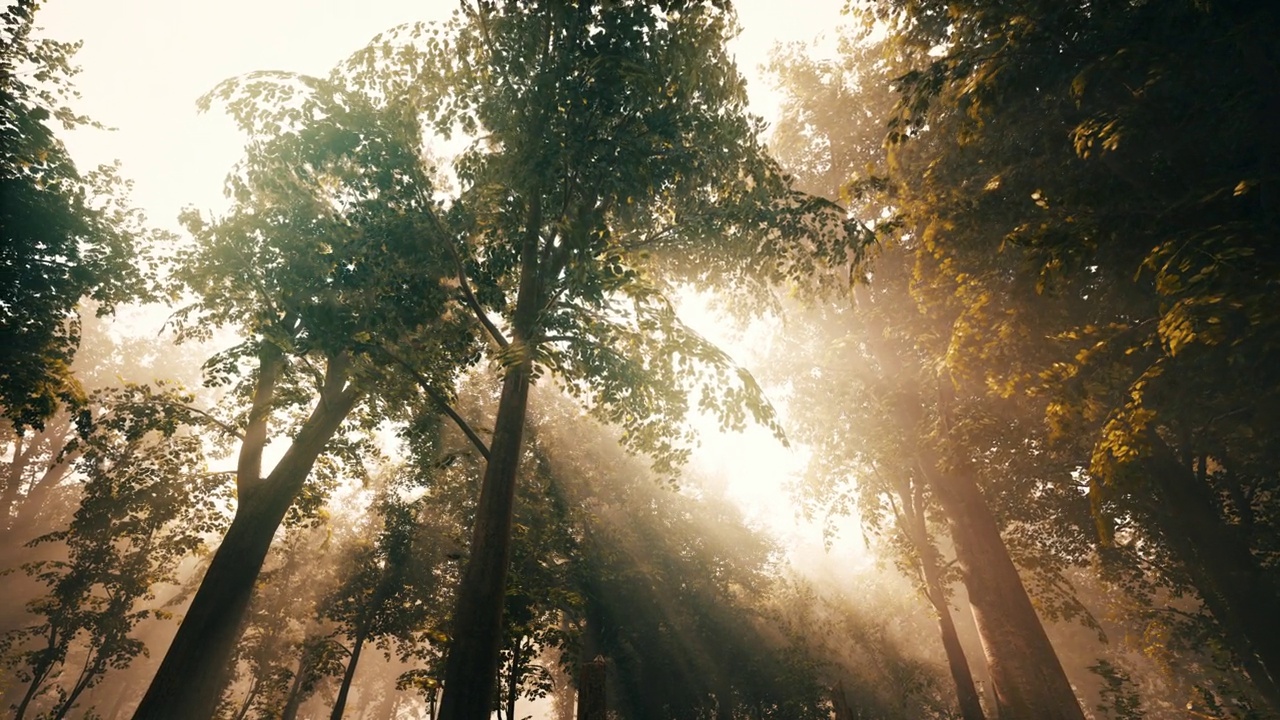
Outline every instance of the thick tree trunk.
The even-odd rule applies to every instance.
[[[303,485],[316,459],[356,402],[358,395],[353,389],[328,388],[280,462],[264,481],[242,482],[239,502],[232,524],[212,560],[204,578],[148,690],[134,715],[134,720],[208,720],[213,716],[234,652],[255,583],[277,528]]]
[[[509,565],[512,516],[531,372],[531,360],[525,359],[510,371],[504,381],[494,433],[477,512],[470,556],[459,591],[453,622],[453,639],[445,669],[444,690],[439,716],[441,720],[484,720],[490,713],[502,637],[502,622],[506,575]]]
[[[329,720],[341,720],[343,716],[350,689],[359,660],[366,635],[362,628],[355,637],[339,691]]]
[[[486,470],[478,503],[470,554],[457,595],[453,622],[453,636],[445,667],[443,694],[439,715],[440,720],[486,720],[491,712],[501,647],[505,585],[509,562],[514,503],[532,372],[533,340],[542,301],[539,254],[542,221],[541,198],[536,192],[530,201],[524,235],[521,242],[521,273],[512,327],[514,338],[506,352],[515,359],[504,378]]]
[[[963,470],[928,472],[939,465],[935,462],[925,473],[934,495],[948,518],[958,560],[988,664],[1000,720],[1083,720],[1082,711],[1058,658],[1028,597],[1001,537],[996,523],[973,478]]]
[[[1184,566],[1209,610],[1220,623],[1251,677],[1256,688],[1276,710],[1280,710],[1280,612],[1280,594],[1239,532],[1223,520],[1209,486],[1200,480],[1191,468],[1178,461],[1173,451],[1157,439],[1152,469],[1160,494],[1159,501],[1149,507],[1166,540]]]
[[[597,657],[593,660],[584,662],[581,665],[578,688],[577,720],[605,720],[607,715],[606,686],[607,682],[606,663],[603,657]]]

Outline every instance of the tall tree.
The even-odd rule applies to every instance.
[[[894,515],[925,575],[935,575],[923,511],[935,503],[945,518],[982,640],[998,706],[1017,717],[1079,717],[1079,705],[1012,561],[1000,530],[1010,527],[1000,515],[998,488],[1037,487],[1039,493],[1064,498],[1070,510],[1075,484],[1045,455],[1033,423],[1017,422],[1018,409],[988,401],[984,387],[962,387],[936,369],[951,358],[946,340],[959,312],[945,297],[914,298],[917,256],[928,255],[916,226],[895,215],[894,198],[882,198],[892,160],[882,143],[894,99],[884,90],[891,72],[911,62],[911,54],[890,41],[872,41],[857,32],[844,40],[838,60],[775,63],[775,71],[786,84],[788,99],[776,139],[784,159],[790,159],[801,180],[826,194],[844,196],[854,213],[879,222],[885,246],[869,265],[868,286],[859,288],[853,308],[811,312],[824,368],[797,383],[826,407],[833,391],[844,401],[828,413],[810,413],[799,422],[825,451],[814,460],[826,483],[860,475],[860,510],[878,525],[884,514]],[[970,718],[982,715],[969,671],[937,583],[925,580],[926,594],[938,607],[943,639],[963,710]],[[1063,607],[1084,618],[1078,602],[1059,593],[1051,607]],[[1070,537],[1078,526],[1068,523],[1055,537]],[[1031,565],[1056,574],[1055,563]],[[833,433],[831,427],[852,428],[847,434]],[[1015,442],[1024,442],[1020,463]],[[1066,546],[1079,553],[1079,542]]]
[[[700,362],[717,387],[701,394],[699,403],[737,425],[749,410],[767,421],[769,416],[751,379],[731,368],[721,353],[684,328],[644,275],[650,256],[681,264],[693,275],[713,272],[743,277],[759,250],[795,263],[813,262],[810,253],[786,254],[794,235],[807,231],[814,243],[806,249],[845,258],[848,240],[840,214],[817,212],[792,196],[757,142],[758,124],[746,116],[744,87],[723,45],[734,19],[725,2],[478,2],[466,3],[442,36],[421,34],[428,54],[422,84],[442,134],[458,127],[481,136],[454,164],[462,187],[444,223],[467,251],[461,283],[474,285],[478,318],[488,329],[505,374],[468,563],[459,592],[441,712],[443,720],[480,719],[489,712],[501,640],[504,590],[510,557],[511,521],[530,383],[538,373],[549,369],[607,419],[621,425],[631,446],[652,449],[667,466],[685,456],[680,428],[689,401],[682,386]],[[488,321],[484,308],[502,315],[504,329]]]
[[[877,6],[923,61],[900,81],[904,99],[895,124],[901,182],[892,201],[929,251],[917,286],[934,301],[964,305],[951,334],[954,359],[964,358],[971,374],[1004,393],[1032,390],[1045,397],[1045,417],[1066,444],[1078,444],[1080,472],[1089,479],[1103,542],[1160,544],[1195,587],[1254,685],[1276,705],[1279,649],[1275,607],[1280,586],[1264,557],[1277,538],[1273,515],[1258,498],[1271,492],[1278,471],[1274,454],[1258,442],[1276,422],[1269,398],[1277,391],[1273,305],[1276,301],[1276,140],[1269,128],[1280,101],[1275,35],[1280,15],[1269,3],[1073,3],[1038,12],[994,2],[911,2]],[[1110,528],[1117,520],[1128,526],[1118,537]]]
[[[396,95],[360,91],[359,80],[339,69],[330,80],[264,72],[225,82],[204,101],[221,100],[250,137],[246,156],[227,181],[235,205],[227,216],[210,221],[191,212],[183,217],[196,242],[178,257],[175,277],[196,300],[174,316],[183,337],[207,337],[214,327],[230,326],[247,340],[212,358],[206,366],[211,382],[238,382],[243,409],[234,422],[239,448],[236,482],[239,497],[234,518],[135,717],[207,719],[214,712],[255,581],[277,528],[300,497],[314,504],[323,492],[308,491],[308,475],[347,419],[369,428],[384,419],[401,418],[419,402],[442,403],[450,396],[454,374],[475,355],[470,323],[452,309],[453,273],[439,234],[427,220],[436,209],[417,108]],[[284,417],[289,446],[275,467],[264,473],[263,457],[273,417]]]

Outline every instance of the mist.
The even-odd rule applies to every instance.
[[[750,2],[458,3],[455,13],[393,4],[290,26],[284,4],[226,27],[206,9],[155,17],[128,49],[135,11],[20,2],[3,13],[4,256],[0,256],[0,665],[0,704],[14,720],[342,720],[987,720],[1280,717],[1280,596],[1276,434],[1280,406],[1275,111],[1280,101],[1279,10],[1260,3],[1072,3],[1037,10],[1002,2],[873,2],[780,9]],[[190,90],[180,109],[156,85]]]

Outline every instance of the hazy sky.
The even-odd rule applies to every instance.
[[[446,18],[457,4],[451,0],[369,0],[359,3],[331,0],[224,0],[216,3],[175,0],[49,0],[36,17],[48,37],[85,42],[78,58],[83,70],[76,83],[84,97],[76,109],[117,130],[110,133],[82,131],[67,141],[83,168],[120,158],[125,176],[135,180],[135,200],[157,224],[174,225],[177,212],[187,204],[205,208],[220,206],[222,178],[239,154],[241,140],[220,112],[197,115],[194,100],[225,78],[256,70],[283,70],[322,75],[382,30],[407,22]],[[737,3],[743,33],[734,43],[741,68],[748,73],[754,106],[765,117],[772,115],[774,99],[756,71],[775,42],[808,39],[839,21],[840,0],[753,0]]]
[[[80,131],[67,141],[81,168],[120,159],[124,175],[135,182],[134,203],[145,209],[153,224],[177,229],[176,215],[187,204],[206,210],[222,207],[222,178],[240,154],[241,138],[221,112],[198,115],[194,100],[225,78],[256,70],[273,69],[322,75],[381,31],[406,22],[445,18],[457,4],[451,0],[369,0],[359,3],[324,0],[225,0],[217,3],[174,0],[50,0],[36,17],[46,36],[62,40],[84,40],[78,60],[84,71],[76,80],[83,97],[76,109],[111,127],[114,132]],[[782,483],[804,462],[801,455],[787,452],[766,432],[758,428],[741,435],[708,435],[693,464],[719,475],[748,512],[797,545],[812,545],[812,528],[795,528]],[[842,0],[752,0],[736,2],[743,31],[733,44],[741,69],[747,73],[754,111],[768,119],[775,114],[776,97],[757,71],[774,43],[811,39],[839,23]],[[695,309],[689,319],[748,366],[752,360],[749,347],[764,338],[744,340]]]

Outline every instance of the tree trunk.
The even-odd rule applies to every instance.
[[[243,720],[246,718],[253,701],[256,697],[260,686],[260,678],[255,677],[238,712],[235,717],[235,720]]]
[[[958,704],[963,720],[986,720],[966,656],[952,617],[941,578],[940,559],[932,541],[926,522],[925,500],[922,485],[895,474],[892,482],[903,508],[900,520],[912,544],[917,550],[926,596],[935,610],[948,667],[956,689]]]
[[[848,701],[847,695],[843,686],[843,682],[841,679],[831,691],[834,720],[856,720]]]
[[[47,666],[33,670],[33,676],[20,702],[18,703],[13,720],[23,720],[24,715],[44,680],[48,675],[51,666]]]
[[[958,704],[962,720],[985,720],[985,716],[968,661],[940,584],[936,583],[936,566],[933,580],[929,582],[928,597],[938,616],[940,633],[950,673],[956,688]]]
[[[505,701],[508,720],[516,720],[516,704],[519,692],[519,682],[520,678],[517,671],[522,661],[522,650],[523,638],[521,638],[513,649],[511,663],[511,671],[509,675]]]
[[[338,694],[329,720],[342,720],[351,684],[355,673],[366,636],[365,630],[361,629],[356,635]]]
[[[603,657],[597,657],[592,661],[582,662],[578,687],[577,720],[606,720],[607,714],[606,689],[606,663]]]
[[[541,196],[536,192],[530,201],[524,236],[521,242],[521,273],[512,327],[514,337],[506,352],[515,359],[504,378],[490,451],[477,508],[470,554],[457,595],[453,623],[453,635],[445,667],[443,695],[439,715],[440,720],[484,720],[490,716],[501,647],[506,577],[510,559],[510,546],[514,502],[532,373],[533,339],[543,299],[539,274],[539,242],[542,223]]]
[[[531,360],[525,359],[510,371],[504,381],[494,433],[477,512],[471,554],[460,586],[453,622],[453,638],[445,668],[444,691],[439,714],[440,720],[485,720],[490,713],[502,637],[502,622],[506,575],[509,563],[512,516],[531,372]]]
[[[84,692],[88,687],[93,678],[100,674],[99,671],[80,678],[66,698],[58,707],[55,713],[52,715],[50,720],[63,720],[71,710]]]
[[[959,564],[987,661],[997,706],[998,717],[1002,720],[1083,720],[1082,711],[1058,658],[1028,597],[1001,537],[995,521],[973,478],[964,470],[931,472],[922,467],[935,497],[948,518]]]
[[[230,666],[253,589],[276,530],[305,482],[314,463],[359,397],[353,388],[342,389],[340,382],[336,388],[327,388],[308,419],[281,460],[265,480],[243,483],[235,516],[155,676],[134,715],[134,720],[209,720],[213,715]]]
[[[304,698],[302,690],[306,674],[310,672],[306,653],[304,652],[299,662],[298,669],[292,681],[286,698],[286,702],[281,715],[281,720],[296,720],[299,710]]]
[[[1156,438],[1152,469],[1161,497],[1150,507],[1163,536],[1183,564],[1207,607],[1222,626],[1258,691],[1276,710],[1280,710],[1280,612],[1280,593],[1268,577],[1241,534],[1223,520],[1209,486],[1200,480],[1192,470],[1177,460],[1175,452]]]

